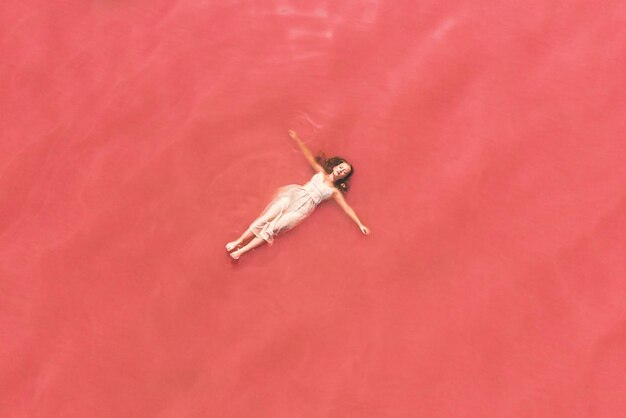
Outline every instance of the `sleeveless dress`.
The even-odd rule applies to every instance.
[[[292,184],[279,188],[272,200],[257,219],[250,225],[249,230],[256,236],[264,240],[271,245],[276,235],[292,228],[308,217],[319,204],[332,196],[335,188],[324,182],[324,176],[322,172],[318,172],[312,177],[310,181],[303,185]]]

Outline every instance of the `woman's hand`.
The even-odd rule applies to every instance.
[[[293,130],[289,130],[288,133],[290,137],[294,139],[298,139],[298,137],[297,133]]]
[[[369,235],[370,231],[366,226],[361,224],[359,227],[361,231],[364,235]]]

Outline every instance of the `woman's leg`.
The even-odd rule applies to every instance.
[[[242,255],[251,250],[265,243],[265,240],[255,237],[246,245],[240,249],[234,251],[230,254],[233,259],[237,259]]]
[[[230,242],[226,244],[226,248],[229,252],[230,251],[234,249],[245,241],[246,241],[254,236],[253,232],[248,228],[237,240],[233,241]]]
[[[276,229],[275,234],[282,233],[291,229],[298,224],[304,219],[303,214],[296,212],[284,215],[276,225]],[[261,245],[267,241],[260,238],[255,237],[245,246],[239,250],[235,251],[230,254],[234,259],[238,259],[242,255],[251,250]]]
[[[277,216],[281,214],[283,209],[285,205],[289,203],[288,198],[282,198],[277,200],[265,209],[264,213],[262,213],[238,239],[230,242],[225,245],[228,252],[234,249],[245,241],[249,239],[254,237],[254,233],[250,230],[257,224],[262,224],[268,222],[272,220]]]

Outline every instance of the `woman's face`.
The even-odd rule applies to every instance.
[[[350,173],[351,169],[350,165],[346,162],[342,162],[342,163],[334,167],[333,170],[334,177],[337,179],[341,179],[345,177]]]

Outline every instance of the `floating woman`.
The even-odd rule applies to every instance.
[[[294,130],[289,130],[289,135],[297,142],[305,157],[316,172],[308,183],[301,185],[291,184],[280,188],[272,200],[262,213],[238,239],[226,244],[226,248],[232,258],[236,260],[242,255],[266,242],[271,245],[277,235],[292,228],[301,222],[311,214],[318,204],[332,197],[359,227],[363,234],[367,235],[371,232],[360,220],[353,209],[346,202],[342,194],[349,189],[348,179],[354,172],[353,167],[342,158],[336,157],[325,159],[323,154],[315,158]],[[241,247],[242,243],[251,239],[245,246]]]

